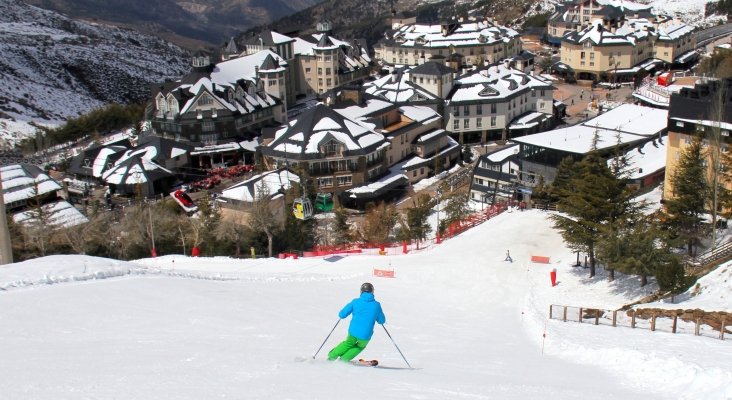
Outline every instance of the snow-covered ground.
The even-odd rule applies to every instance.
[[[648,293],[655,287],[640,289],[636,277],[621,277],[612,283],[600,278],[589,280],[585,269],[573,267],[576,255],[566,248],[543,211],[506,212],[473,229],[428,250],[401,256],[350,256],[338,260],[325,258],[236,260],[225,258],[193,258],[173,255],[128,262],[81,256],[53,256],[0,267],[0,398],[15,399],[141,398],[172,399],[230,398],[245,399],[732,399],[732,346],[729,342],[690,335],[562,322],[547,319],[550,303],[612,309]],[[372,281],[387,316],[386,328],[414,370],[361,368],[324,361],[326,352],[346,336],[347,321],[340,322],[315,360],[311,359],[338,320],[337,311],[357,294],[361,282]],[[693,307],[732,310],[728,273],[704,281]],[[379,359],[384,366],[403,367],[407,365],[383,329],[379,326],[362,357]],[[374,278],[373,268],[393,267],[396,278]],[[550,256],[551,265],[529,263],[530,255]],[[559,284],[552,288],[548,273],[557,268]],[[514,263],[503,261],[508,248]]]

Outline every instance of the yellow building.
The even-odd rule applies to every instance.
[[[708,149],[715,145],[715,137],[719,137],[721,144],[721,152],[728,152],[731,144],[730,135],[732,131],[732,103],[729,98],[732,93],[732,77],[721,80],[700,81],[692,88],[685,88],[671,96],[668,124],[669,139],[666,160],[666,171],[663,198],[670,199],[674,197],[674,190],[672,178],[676,173],[681,155],[694,138],[700,136],[704,138],[703,145]],[[720,98],[720,88],[725,102],[720,114],[720,109],[716,106]],[[713,164],[710,160],[708,164],[710,177]],[[732,184],[723,182],[727,188],[732,191]]]
[[[685,54],[695,49],[695,40],[692,27],[682,23],[655,18],[651,20],[642,18],[624,21],[621,26],[608,28],[601,20],[595,20],[580,30],[569,32],[562,37],[560,53],[562,63],[572,69],[578,79],[606,80],[617,74],[619,79],[623,76],[632,76],[644,69],[649,72],[662,65],[675,63]]]
[[[388,33],[386,38],[379,42],[375,47],[376,59],[384,65],[419,65],[431,60],[445,59],[458,54],[464,65],[482,65],[486,63],[491,63],[520,54],[522,50],[520,35],[515,30],[495,24],[488,20],[463,22],[453,21],[436,24],[412,23],[401,24],[395,23],[396,29]]]

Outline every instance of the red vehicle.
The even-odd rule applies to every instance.
[[[187,212],[196,212],[197,208],[193,201],[185,191],[179,189],[170,194]]]

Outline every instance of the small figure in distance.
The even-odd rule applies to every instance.
[[[513,262],[511,255],[510,257],[510,253],[508,249],[506,252],[506,257],[504,261],[507,261],[512,263],[512,260]]]

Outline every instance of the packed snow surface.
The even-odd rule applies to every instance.
[[[82,256],[53,256],[0,267],[0,399],[209,399],[627,399],[729,399],[732,395],[732,343],[706,337],[547,320],[550,303],[613,309],[656,290],[653,286],[641,289],[636,278],[623,276],[611,283],[600,274],[592,280],[585,269],[572,266],[577,256],[566,248],[544,211],[506,212],[457,237],[406,255],[373,256],[365,255],[337,258],[264,259],[194,258],[172,255],[129,262]],[[337,311],[358,294],[361,282],[374,282],[376,299],[382,302],[392,340],[380,326],[361,357],[379,360],[384,367],[406,368],[395,343],[415,370],[365,368],[324,361],[327,351],[345,337],[348,321],[340,321],[315,359],[311,359],[338,321]],[[730,311],[729,285],[724,293],[725,302],[717,301],[725,287],[705,280],[705,289],[695,296],[695,307],[704,307],[706,293],[715,298],[712,306]],[[396,278],[374,278],[374,269],[394,269]],[[549,256],[550,264],[529,263],[531,255]],[[548,274],[556,267],[560,283],[552,288]],[[503,261],[509,249],[514,262]]]

